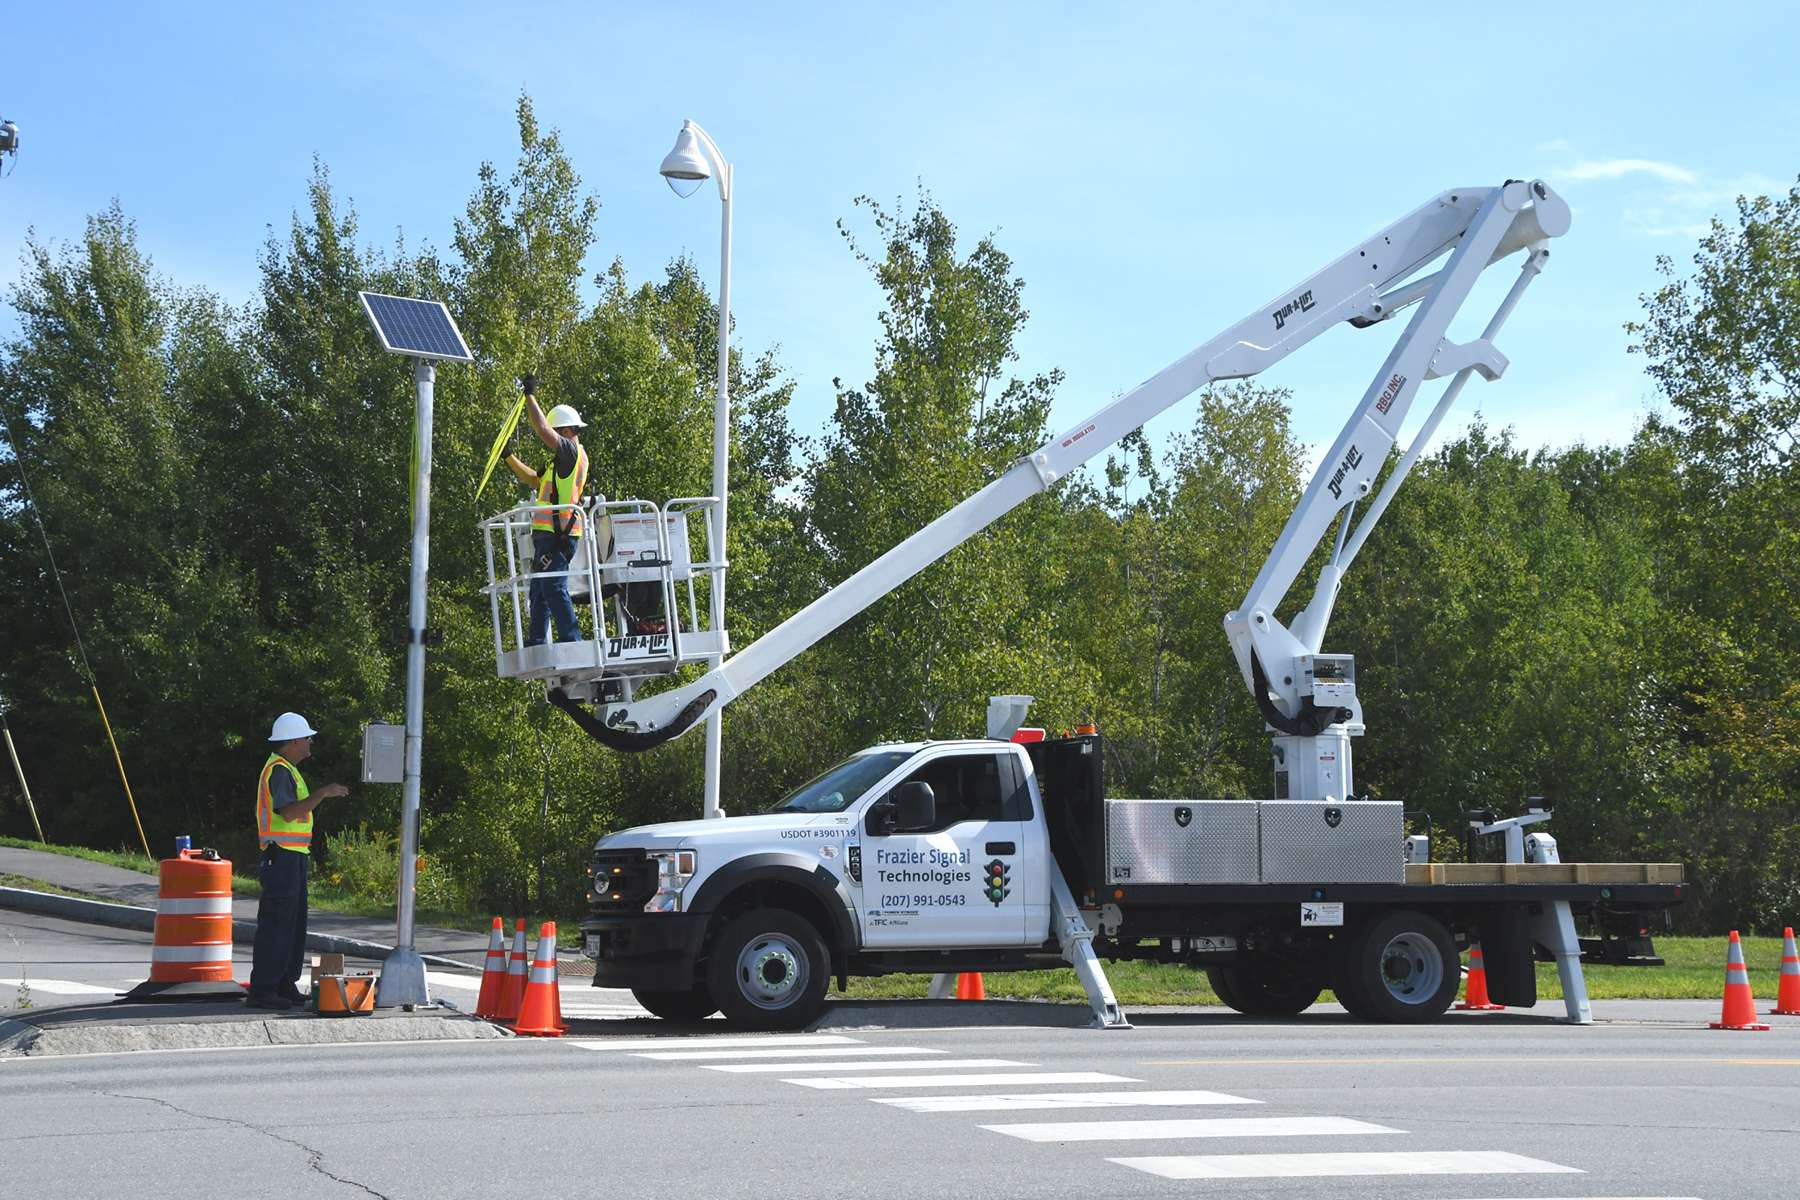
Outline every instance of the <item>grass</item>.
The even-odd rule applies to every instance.
[[[1725,937],[1662,936],[1654,942],[1668,964],[1660,969],[1590,965],[1584,969],[1590,996],[1595,999],[1719,999],[1722,991],[1726,943]],[[1134,1006],[1219,1004],[1202,970],[1158,964],[1120,962],[1107,965],[1108,976],[1121,1003]],[[996,998],[1084,1002],[1085,995],[1071,969],[993,974],[983,978],[987,995]],[[1742,942],[1753,991],[1759,999],[1773,998],[1777,985],[1782,943],[1778,937],[1745,937]],[[395,906],[331,888],[315,878],[309,886],[311,905],[316,909],[375,919],[393,919]],[[155,875],[158,867],[139,853],[50,845],[0,836],[0,845],[48,851]],[[928,991],[929,975],[900,975],[852,980],[846,996],[857,998],[923,997]],[[416,918],[421,925],[485,933],[491,915],[420,909]],[[1561,999],[1560,984],[1553,964],[1537,964],[1539,999]],[[82,896],[48,883],[0,876],[0,884]],[[255,877],[233,875],[234,893],[242,897],[261,894]],[[569,948],[580,943],[576,920],[559,923],[559,944]]]
[[[1667,965],[1659,968],[1588,965],[1583,969],[1591,999],[1721,999],[1727,939],[1720,937],[1664,937],[1654,940]],[[1137,962],[1107,963],[1107,975],[1120,1002],[1127,1006],[1220,1004],[1202,969]],[[984,977],[985,993],[991,998],[1085,1002],[1085,994],[1071,969],[992,974]],[[1777,987],[1782,945],[1780,937],[1749,937],[1742,940],[1753,993],[1761,1000],[1773,999]],[[900,975],[851,980],[846,996],[853,998],[919,998],[928,994],[929,975]],[[1539,999],[1559,999],[1563,996],[1554,964],[1537,964]]]
[[[104,900],[104,898],[44,881],[8,873],[0,872],[0,887],[17,888],[80,899]]]

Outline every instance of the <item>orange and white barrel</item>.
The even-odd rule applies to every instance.
[[[161,860],[150,978],[151,983],[226,982],[232,981],[232,902],[231,863],[212,852],[181,849],[174,858]]]

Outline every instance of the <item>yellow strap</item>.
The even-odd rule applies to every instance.
[[[501,426],[491,447],[476,495],[477,500],[481,496],[495,469],[523,411],[527,398],[522,394],[518,402]]]

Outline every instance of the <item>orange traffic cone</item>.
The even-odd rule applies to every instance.
[[[1709,1024],[1712,1029],[1746,1030],[1768,1030],[1770,1026],[1758,1022],[1752,991],[1749,983],[1738,932],[1734,929],[1729,936],[1728,954],[1721,1020]]]
[[[527,984],[526,977],[526,941],[525,922],[522,918],[516,920],[514,938],[507,964],[507,972],[499,992],[496,1008],[490,1019],[507,1022],[515,1020],[520,1010]]]
[[[536,955],[531,967],[518,1017],[513,1025],[514,1033],[531,1036],[561,1036],[566,1028],[561,1019],[559,990],[557,975],[556,925],[552,921],[542,924]]]
[[[1771,1012],[1775,1015],[1800,1015],[1800,954],[1797,949],[1793,927],[1785,927],[1784,932],[1784,943],[1776,1006]]]
[[[962,973],[958,975],[957,990],[957,1000],[985,1000],[985,989],[982,975],[978,973]]]
[[[496,1015],[500,993],[506,976],[507,960],[502,918],[496,915],[493,919],[480,987],[474,1012],[477,1017],[491,1018]]]
[[[1470,946],[1470,959],[1466,983],[1464,1000],[1454,1006],[1458,1010],[1478,1010],[1482,1011],[1503,1010],[1505,1006],[1491,1002],[1487,988],[1484,958],[1479,942]]]

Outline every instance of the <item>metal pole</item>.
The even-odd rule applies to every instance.
[[[18,783],[38,836],[40,843],[48,843],[44,835],[10,731],[9,726],[0,715],[0,733],[3,733],[6,745]]]
[[[414,486],[410,584],[410,612],[406,669],[405,722],[405,754],[396,947],[383,964],[377,988],[377,1007],[413,1007],[430,1004],[423,959],[413,945],[422,747],[425,644],[429,558],[429,516],[432,439],[434,368],[429,360],[414,359],[414,378],[416,386],[415,438],[416,476]]]
[[[721,271],[714,436],[713,493],[717,500],[713,510],[713,561],[728,562],[726,548],[730,414],[728,383],[730,314],[731,216],[731,189],[733,168],[718,154],[719,166],[718,180],[722,205]],[[720,783],[722,748],[722,715],[716,707],[706,721],[703,818],[715,819],[723,816],[720,801]],[[725,645],[725,570],[715,572],[710,593],[711,627],[719,636],[720,654],[711,657],[710,666],[715,670],[723,664]]]

